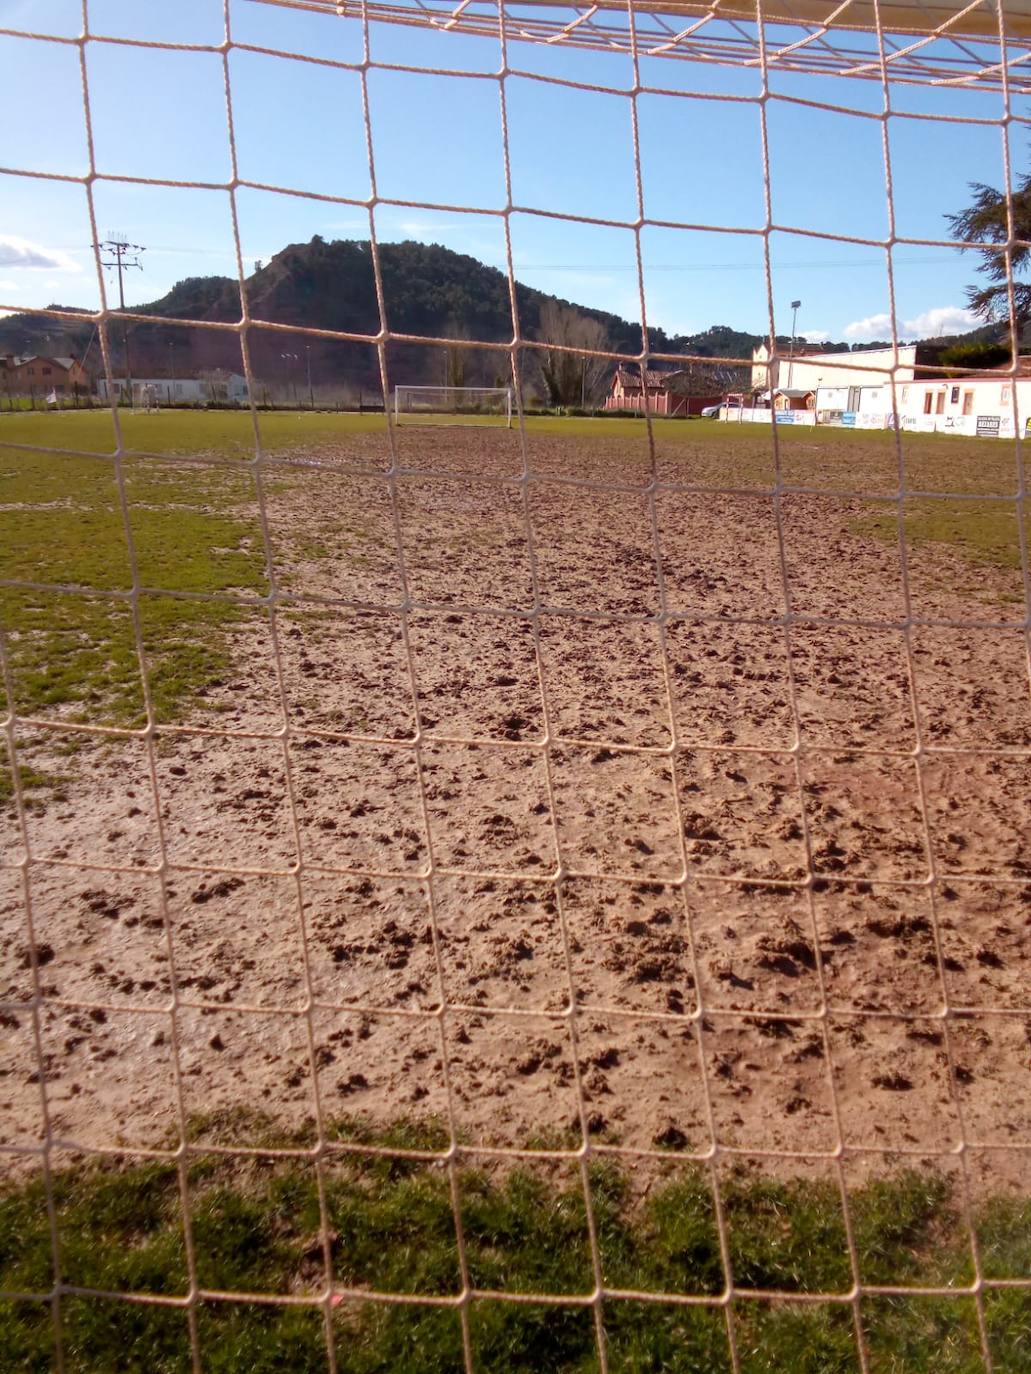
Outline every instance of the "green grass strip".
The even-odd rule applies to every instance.
[[[723,1271],[708,1173],[670,1161],[648,1177],[608,1162],[592,1164],[592,1200],[606,1285],[658,1295],[660,1302],[606,1299],[603,1312],[613,1370],[721,1374],[731,1368],[723,1312],[717,1307],[685,1307],[660,1299],[685,1294],[716,1296],[723,1290]],[[189,1164],[190,1211],[200,1286],[229,1293],[315,1295],[324,1285],[317,1185],[311,1162],[199,1154]],[[337,1285],[407,1295],[454,1297],[461,1289],[448,1175],[441,1162],[359,1154],[334,1157],[326,1171],[331,1250]],[[188,1288],[178,1178],[171,1163],[93,1164],[68,1168],[54,1177],[62,1275],[66,1283],[122,1293],[182,1296]],[[461,1213],[473,1286],[507,1293],[583,1296],[593,1289],[584,1197],[575,1163],[536,1159],[513,1168],[460,1167]],[[852,1284],[838,1189],[829,1181],[782,1181],[741,1173],[728,1177],[722,1196],[736,1287],[796,1293],[845,1293]],[[856,1188],[851,1196],[853,1230],[865,1283],[954,1287],[972,1279],[969,1241],[949,1185],[935,1173],[912,1170]],[[346,1301],[334,1310],[333,1331],[339,1368],[348,1373],[456,1374],[464,1368],[460,1324],[454,1308]],[[955,1296],[863,1298],[862,1320],[873,1369],[910,1374],[979,1374],[983,1367],[973,1299]],[[67,1296],[60,1301],[67,1365],[79,1371],[136,1370],[167,1374],[191,1368],[186,1319],[182,1309]],[[851,1304],[776,1302],[739,1297],[732,1308],[742,1366],[750,1374],[845,1374],[858,1368]],[[477,1370],[587,1374],[598,1367],[589,1308],[480,1299],[469,1308]],[[326,1368],[323,1319],[319,1309],[208,1301],[200,1305],[199,1330],[206,1371],[320,1371]],[[0,1288],[47,1294],[53,1279],[44,1186],[35,1178],[0,1192]],[[1027,1277],[1031,1263],[1031,1203],[997,1196],[979,1204],[975,1220],[989,1277]],[[43,1371],[53,1367],[50,1307],[41,1301],[0,1301],[0,1345],[6,1370]],[[988,1329],[997,1370],[1031,1369],[1031,1296],[1018,1288],[986,1293]],[[338,1136],[396,1148],[440,1149],[440,1129],[402,1123],[384,1134],[345,1121],[333,1129]],[[290,1143],[268,1134],[263,1144]]]

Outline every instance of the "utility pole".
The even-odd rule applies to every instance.
[[[139,256],[144,250],[144,246],[128,242],[122,234],[110,232],[106,240],[93,245],[101,254],[107,254],[107,260],[101,260],[102,267],[117,270],[118,278],[120,311],[124,314],[125,309],[124,286],[124,271],[134,268],[142,270],[142,264],[139,260]],[[123,320],[123,346],[125,358],[125,371],[128,403],[132,404],[132,380],[129,347],[128,323]]]
[[[306,345],[307,380],[309,393],[310,408],[314,411],[314,402],[312,382],[311,369],[310,346]]]

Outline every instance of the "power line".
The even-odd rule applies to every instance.
[[[644,271],[692,272],[697,271],[747,271],[764,272],[765,266],[761,263],[738,263],[714,262],[683,264],[653,263],[644,262]],[[808,270],[853,270],[857,268],[884,268],[884,259],[876,260],[771,262],[771,270],[803,269]],[[580,263],[525,264],[513,263],[517,271],[637,272],[637,264],[587,264]],[[899,267],[936,264],[954,261],[950,255],[900,261]]]

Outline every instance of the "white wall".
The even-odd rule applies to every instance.
[[[815,390],[822,385],[837,388],[860,387],[880,387],[886,385],[895,362],[893,349],[864,351],[860,353],[816,355],[797,357],[790,363],[781,359],[779,385]],[[895,373],[896,380],[907,381],[913,376],[916,352],[915,346],[901,346],[898,351],[898,363]]]
[[[817,390],[817,398],[816,407],[817,411],[842,412],[848,409],[849,391],[848,386],[820,386]]]
[[[207,402],[211,397],[212,382],[205,379],[189,378],[178,379],[134,377],[133,381],[136,386],[149,385],[154,387],[159,404],[178,403],[186,404]],[[233,373],[226,380],[228,400],[246,401],[248,396],[246,378]],[[101,375],[97,382],[97,393],[101,400],[109,400],[107,378]],[[114,390],[119,391],[122,386],[122,379],[116,377]]]
[[[896,359],[891,348],[850,353],[810,355],[798,354],[791,360],[781,356],[773,367],[773,387],[812,390],[822,388],[876,387],[886,386]],[[897,381],[908,381],[914,376],[916,345],[899,346],[895,376]],[[753,386],[756,378],[763,346],[755,354],[756,362],[753,366]],[[844,409],[848,407],[836,406],[827,408]],[[765,366],[761,370],[764,377],[767,370]]]
[[[1003,378],[959,378],[955,379],[898,383],[895,392],[900,428],[910,432],[938,432],[984,436],[1013,437],[1017,427],[1029,438],[1028,421],[1031,416],[1031,377],[1017,380],[1015,399],[1011,382]],[[817,391],[817,412],[820,422],[858,428],[890,427],[893,421],[891,387],[859,387],[858,409],[849,411],[849,401],[857,402],[856,394],[843,387],[821,386]],[[930,413],[924,409],[930,396]]]
[[[816,413],[812,411],[772,411],[767,407],[755,408],[723,407],[719,418],[734,423],[740,422],[749,423],[764,423],[770,426],[771,418],[778,424],[816,425]]]
[[[821,423],[839,424],[847,427],[866,428],[880,428],[885,425],[891,406],[891,389],[889,385],[867,386],[841,386],[822,386],[817,389],[816,411]]]
[[[889,385],[879,385],[877,386],[861,386],[860,391],[860,398],[859,411],[863,414],[874,414],[885,415],[891,408],[891,389]]]
[[[986,436],[1013,437],[1018,425],[1024,431],[1027,419],[1031,414],[1031,378],[1021,379],[1014,384],[1008,379],[979,379],[960,378],[943,381],[913,383],[900,390],[900,425],[904,430],[933,431]],[[925,409],[930,395],[930,413]]]

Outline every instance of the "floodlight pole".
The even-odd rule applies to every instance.
[[[138,260],[141,253],[145,251],[144,246],[131,243],[119,236],[112,234],[105,240],[92,246],[101,253],[109,255],[109,260],[100,262],[102,267],[117,269],[120,310],[124,317],[125,307],[123,274],[125,270],[136,268],[142,271],[142,263]],[[130,359],[128,322],[123,319],[123,346],[125,358],[125,372],[129,404],[132,400],[132,372]]]
[[[311,371],[310,346],[306,344],[306,355],[307,379],[309,394],[310,408],[314,410],[314,402]]]
[[[297,353],[284,353],[280,355],[288,364],[288,377],[290,385],[292,389],[294,408],[298,408],[297,393],[297,384],[294,366],[298,359]]]
[[[789,361],[787,389],[791,389],[793,373],[793,359],[795,347],[797,313],[802,303],[800,299],[791,302],[791,307],[793,312],[791,341],[789,352]]]

